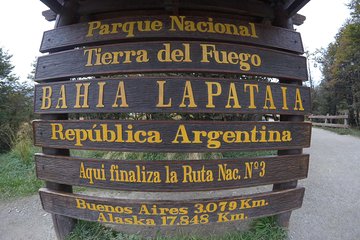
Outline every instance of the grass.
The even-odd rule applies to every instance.
[[[335,128],[325,127],[321,127],[315,126],[318,128],[324,129],[338,134],[341,135],[349,135],[353,136],[358,137],[360,138],[360,129],[356,128],[346,128],[348,129],[342,128]]]
[[[24,162],[14,151],[9,153],[0,155],[0,200],[8,200],[13,198],[31,195],[37,192],[39,188],[43,187],[43,182],[36,179],[35,170],[35,165],[33,161],[29,162]]]
[[[266,218],[257,219],[253,221],[249,230],[244,232],[235,232],[227,233],[222,236],[212,236],[202,237],[198,236],[182,235],[171,237],[165,237],[159,236],[152,239],[157,240],[282,240],[287,239],[287,231],[277,225],[273,217],[268,217]],[[98,223],[89,222],[83,221],[79,221],[76,227],[72,233],[66,240],[137,240],[150,239],[134,234],[128,234],[116,232]]]

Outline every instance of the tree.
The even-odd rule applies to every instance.
[[[13,72],[14,67],[11,63],[11,55],[0,47],[0,153],[9,150],[11,146],[17,131],[22,123],[31,121],[33,114],[32,107],[33,91],[32,87],[20,82]]]
[[[360,76],[360,0],[354,0],[348,5],[351,10],[351,17],[338,32],[335,42],[330,44],[327,49],[319,52],[317,61],[323,66],[321,68],[324,78],[317,90],[317,96],[321,100],[317,99],[318,109],[319,112],[321,107],[327,113],[336,114],[341,110],[347,110],[349,117],[349,123],[352,125],[360,126],[360,84],[359,80]]]

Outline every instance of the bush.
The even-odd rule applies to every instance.
[[[28,165],[33,161],[33,157],[36,150],[33,146],[32,132],[32,128],[31,124],[27,123],[23,123],[20,127],[15,140],[12,144],[12,154],[17,158],[21,160],[24,164]]]

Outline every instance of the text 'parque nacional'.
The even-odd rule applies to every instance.
[[[169,16],[169,26],[167,30],[169,32],[189,32],[212,33],[233,35],[241,37],[258,38],[255,25],[252,21],[242,25],[237,25],[232,23],[214,22],[214,19],[209,17],[204,21],[198,21],[190,20],[185,16]],[[140,21],[114,22],[110,24],[99,21],[93,21],[88,23],[88,31],[85,37],[93,37],[99,35],[124,34],[126,38],[135,37],[135,34],[142,32],[150,32],[155,31],[155,32],[164,30],[166,23],[160,20],[138,20]]]
[[[209,17],[193,16],[173,16],[162,15],[158,16],[149,16],[123,17],[115,19],[110,19],[98,20],[64,27],[60,29],[56,29],[45,32],[40,51],[44,52],[53,49],[63,48],[66,49],[72,46],[97,45],[94,43],[112,42],[138,39],[173,39],[186,38],[195,40],[222,41],[255,44],[295,52],[303,53],[303,48],[301,41],[300,34],[294,31],[274,27],[249,21],[229,18],[224,18],[213,16]],[[56,34],[66,34],[68,37],[60,40],[56,38]],[[292,40],[289,41],[278,41],[279,36]]]

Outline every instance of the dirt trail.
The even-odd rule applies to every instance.
[[[310,168],[308,178],[299,182],[299,186],[306,186],[305,196],[302,208],[292,214],[290,230],[291,235],[290,239],[299,240],[360,240],[360,234],[360,139],[355,137],[338,135],[332,132],[314,128],[312,138],[311,148],[304,151],[310,154]]]
[[[341,136],[334,133],[319,129],[313,129],[312,144],[311,148],[304,151],[311,154],[309,175],[308,179],[300,181],[298,185],[306,187],[304,202],[303,206],[300,210],[294,211],[291,219],[290,232],[290,240],[359,240],[360,238],[360,158],[360,139],[349,136]],[[0,240],[50,240],[55,239],[55,236],[51,220],[51,215],[45,212],[41,208],[41,204],[37,195],[19,199],[9,202],[0,202]]]
[[[0,203],[0,240],[51,240],[56,239],[55,233],[52,224],[51,215],[42,210],[41,203],[38,195],[34,195],[34,196],[17,199],[13,201]]]

